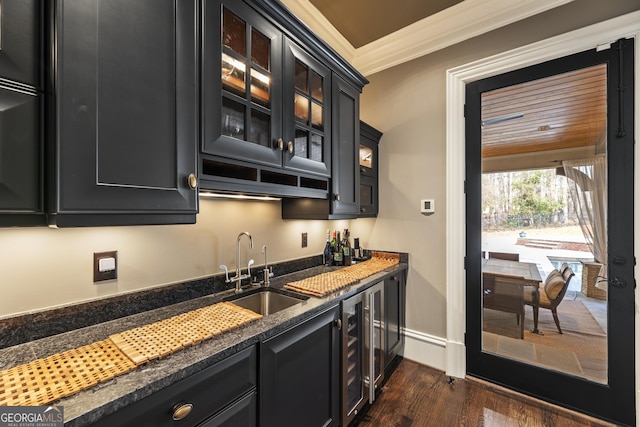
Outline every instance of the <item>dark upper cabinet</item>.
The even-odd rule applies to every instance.
[[[377,216],[379,207],[378,188],[378,171],[379,163],[378,144],[383,134],[366,123],[361,121],[360,124],[359,160],[360,186],[360,217],[373,217]]]
[[[359,141],[359,98],[360,92],[340,78],[336,76],[333,81],[333,88],[334,104],[332,112],[334,125],[333,130],[333,138],[334,138],[332,159],[334,163],[332,175],[333,194],[332,199],[332,214],[353,217],[359,213],[359,189],[358,156],[359,147],[357,142]]]
[[[41,102],[41,95],[11,88],[0,85],[0,226],[25,225],[44,225],[45,219],[43,208],[41,173],[41,137],[40,132]]]
[[[5,0],[0,3],[0,186],[0,226],[29,226],[46,224],[46,216],[44,212],[42,161],[42,119],[41,66],[42,62],[41,45],[42,5],[40,1],[32,0]]]
[[[248,160],[267,165],[282,166],[282,152],[276,141],[282,138],[282,32],[266,19],[241,1],[205,0],[203,4],[204,21],[202,90],[203,106],[202,117],[203,133],[202,148],[203,152],[233,159]]]
[[[283,131],[285,146],[283,162],[286,168],[298,170],[304,172],[313,172],[327,177],[331,176],[331,95],[331,71],[294,43],[285,38],[284,59],[284,78]]]
[[[359,117],[359,99],[360,91],[338,76],[332,75],[332,104],[331,108],[332,118],[331,186],[327,199],[292,198],[282,199],[282,219],[345,219],[358,217],[360,201],[360,177],[358,169],[358,160],[360,124]]]
[[[296,427],[301,425],[316,426],[339,426],[340,333],[336,325],[339,315],[339,307],[336,306],[273,338],[267,340],[260,345],[259,393],[260,409],[260,426],[265,427]]]
[[[202,109],[201,188],[212,190],[299,197],[326,198],[330,192],[329,179],[333,177],[332,74],[339,70],[360,90],[367,81],[311,33],[277,1],[204,0],[203,5]]]
[[[51,145],[48,207],[53,213],[51,223],[60,226],[183,223],[194,223],[197,210],[196,186],[198,126],[198,65],[197,0],[66,0],[55,3],[55,42],[53,51],[55,104],[51,105]]]
[[[41,56],[40,52],[41,46],[41,0],[3,0],[0,5],[0,27],[1,31],[0,56],[0,78],[27,85],[37,89],[41,87]]]

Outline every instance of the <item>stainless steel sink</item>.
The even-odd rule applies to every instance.
[[[290,296],[267,290],[262,290],[262,291],[230,300],[230,302],[264,316],[276,313],[292,306],[303,302],[303,299]]]

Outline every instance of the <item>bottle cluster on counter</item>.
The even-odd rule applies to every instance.
[[[325,265],[343,266],[347,266],[354,263],[354,249],[351,244],[349,229],[344,229],[343,234],[336,230],[333,231],[327,230],[327,238],[323,255]],[[357,251],[360,251],[358,240],[356,237]]]

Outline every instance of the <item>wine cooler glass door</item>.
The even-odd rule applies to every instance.
[[[363,303],[364,299],[362,293],[343,302],[342,319],[342,346],[343,350],[342,355],[342,373],[343,377],[342,382],[343,425],[347,425],[364,405],[366,401],[363,361],[364,356],[363,341],[365,329],[363,322],[364,318],[363,313]]]

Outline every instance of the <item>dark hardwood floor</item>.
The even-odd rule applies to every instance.
[[[388,379],[375,403],[357,423],[358,427],[382,426],[386,427],[449,426],[522,427],[537,426],[564,427],[587,426],[605,426],[609,427],[614,425],[590,417],[549,404],[473,378],[457,379],[451,384],[447,383],[448,377],[442,372],[405,359],[401,361],[397,368]]]

